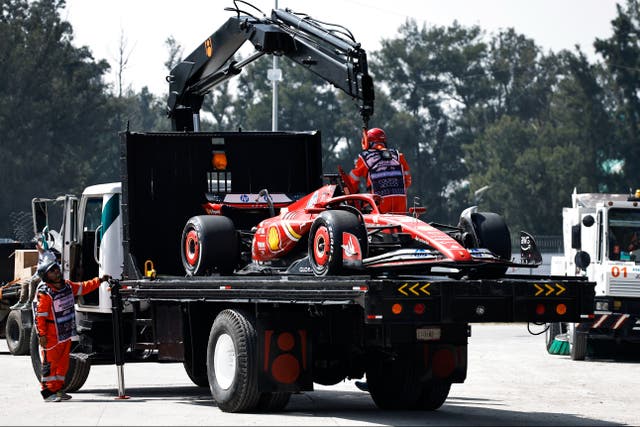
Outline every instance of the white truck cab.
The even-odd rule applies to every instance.
[[[571,208],[563,208],[563,226],[564,256],[552,257],[551,274],[558,276],[572,276],[581,275],[596,283],[594,314],[575,324],[552,325],[549,329],[560,334],[566,332],[571,348],[571,357],[577,360],[584,359],[588,349],[588,344],[594,341],[619,343],[625,341],[640,342],[640,190],[633,195],[596,193],[577,193],[574,189]],[[555,337],[547,335],[547,349]]]
[[[117,182],[90,186],[85,189],[79,199],[75,196],[67,195],[54,199],[33,199],[32,206],[34,221],[34,230],[38,235],[46,227],[48,245],[60,253],[64,278],[75,281],[87,280],[107,274],[115,278],[121,278],[123,269],[122,216],[120,204],[121,184]],[[76,311],[111,313],[111,303],[108,283],[103,282],[98,291],[78,298]],[[55,227],[56,222],[61,224],[59,228]],[[58,209],[53,208],[55,204]]]

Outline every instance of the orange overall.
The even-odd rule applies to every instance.
[[[407,209],[407,201],[406,190],[411,184],[411,177],[408,164],[403,154],[394,149],[378,148],[373,148],[362,152],[356,160],[355,165],[348,176],[351,185],[357,187],[361,179],[366,177],[368,190],[383,197],[378,207],[382,213],[405,213]]]
[[[38,336],[46,338],[46,348],[42,348],[42,375],[41,380],[43,397],[45,398],[62,390],[69,364],[71,341],[76,335],[74,303],[75,305],[75,296],[83,295],[92,291],[99,287],[101,280],[97,277],[91,280],[82,282],[72,282],[67,280],[59,290],[49,283],[41,283],[37,291],[37,298],[35,314],[35,318]]]

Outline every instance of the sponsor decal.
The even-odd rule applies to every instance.
[[[246,203],[248,203],[250,201],[250,197],[246,194],[242,194],[240,197],[241,202]]]
[[[270,227],[268,233],[268,245],[270,250],[273,251],[278,251],[280,248],[280,235],[278,230],[277,227]]]

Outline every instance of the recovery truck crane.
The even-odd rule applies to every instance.
[[[357,99],[365,126],[373,110],[373,85],[367,69],[366,54],[354,40],[348,40],[308,17],[277,9],[268,17],[255,18],[234,9],[236,14],[171,72],[168,111],[176,133],[122,132],[121,137],[121,182],[88,187],[80,198],[68,196],[59,240],[50,243],[62,253],[65,278],[80,280],[104,274],[118,277],[122,309],[111,301],[109,284],[77,300],[77,326],[80,339],[73,351],[66,389],[79,389],[87,378],[91,364],[112,364],[115,360],[181,362],[195,384],[208,387],[221,411],[281,411],[292,393],[313,390],[313,383],[332,385],[349,378],[361,378],[366,374],[372,398],[380,408],[435,410],[445,402],[452,383],[464,383],[467,370],[467,346],[471,322],[575,322],[593,306],[593,284],[580,277],[559,278],[494,274],[489,277],[451,276],[435,274],[366,274],[314,276],[282,273],[185,275],[180,246],[186,220],[201,212],[206,203],[238,202],[222,208],[239,228],[249,229],[278,208],[278,200],[260,199],[260,189],[268,188],[272,195],[286,194],[290,201],[317,190],[322,184],[320,132],[198,132],[202,96],[215,85],[236,74],[250,60],[267,53],[287,56]],[[248,39],[256,47],[257,53],[239,64],[230,57]],[[215,261],[235,249],[214,234],[207,238],[218,243]],[[32,335],[32,361],[37,375],[40,367],[36,336]],[[122,316],[122,335],[112,325],[112,310]],[[47,222],[44,216],[36,215],[35,230],[41,230]],[[190,255],[199,256],[195,246]]]

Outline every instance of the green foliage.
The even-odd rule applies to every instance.
[[[604,61],[591,64],[580,50],[544,53],[533,41],[509,28],[489,36],[478,26],[420,26],[411,19],[401,26],[396,37],[382,41],[381,50],[369,53],[369,69],[375,80],[376,104],[370,126],[385,129],[391,146],[400,149],[406,156],[414,179],[409,192],[411,206],[415,195],[427,209],[428,221],[455,223],[461,210],[477,202],[481,209],[503,214],[514,233],[520,228],[537,234],[560,234],[561,208],[567,205],[574,186],[581,192],[619,192],[639,186],[635,166],[640,163],[640,12],[637,0],[625,0],[612,24],[612,35],[593,44]],[[64,0],[6,0],[0,3],[0,132],[0,157],[10,166],[0,168],[0,235],[10,235],[9,213],[28,210],[31,198],[79,191],[87,184],[118,179],[119,133],[128,128],[135,131],[168,131],[164,96],[157,97],[146,89],[115,96],[101,80],[110,67],[105,60],[95,60],[87,47],[74,47],[72,27],[60,17]],[[356,103],[342,92],[283,56],[280,61],[284,79],[279,85],[278,121],[280,130],[318,130],[322,133],[324,172],[334,173],[338,164],[349,170],[360,150],[361,122]],[[272,87],[266,73],[273,63],[268,55],[248,66],[237,78],[215,88],[205,99],[201,117],[203,130],[271,130]],[[169,70],[181,59],[182,47],[171,37],[166,38]],[[490,185],[481,198],[474,197],[474,191]]]
[[[615,128],[611,136],[617,150],[617,158],[623,161],[623,172],[621,177],[617,180],[620,188],[638,187],[637,166],[640,162],[640,146],[638,142],[640,135],[640,99],[638,95],[640,90],[640,8],[638,0],[626,0],[626,7],[617,4],[617,17],[612,21],[613,33],[609,39],[596,39],[594,46],[597,52],[601,54],[605,60],[606,75],[604,80],[610,97],[607,109],[611,120],[615,122]]]
[[[105,88],[100,78],[109,69],[105,61],[94,61],[87,48],[76,48],[71,45],[73,36],[70,24],[60,19],[59,12],[65,1],[46,0],[36,1],[13,0],[3,2],[0,17],[0,49],[3,53],[0,64],[0,124],[0,158],[7,162],[7,166],[0,168],[0,181],[4,190],[0,193],[0,234],[8,234],[7,214],[17,210],[30,210],[30,199],[36,195],[44,196],[79,190],[90,181],[100,163],[91,162],[104,141],[99,136],[107,126],[110,111],[106,107]]]

